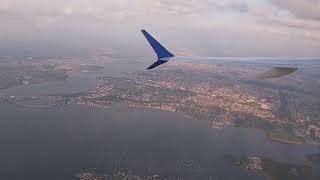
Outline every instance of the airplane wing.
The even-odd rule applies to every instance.
[[[175,56],[171,53],[165,48],[154,38],[146,31],[145,30],[141,30],[143,34],[153,49],[156,54],[157,54],[158,60],[153,64],[149,67],[146,69],[152,69],[156,67],[169,61],[170,57],[171,58]]]
[[[167,62],[171,59],[188,60],[197,60],[198,62],[202,60],[218,61],[223,62],[229,62],[245,63],[245,59],[247,61],[262,62],[267,62],[269,63],[268,67],[271,64],[278,64],[278,66],[274,67],[270,70],[267,71],[260,74],[255,78],[259,79],[263,79],[270,78],[279,77],[291,74],[298,70],[298,68],[289,66],[297,66],[297,62],[292,61],[295,60],[304,60],[304,58],[291,58],[265,57],[259,58],[252,57],[248,58],[244,57],[176,57],[163,46],[153,37],[145,30],[141,30],[143,34],[153,49],[156,54],[158,58],[156,62],[155,62],[150,66],[146,69],[152,69],[157,67]],[[280,59],[284,60],[280,62],[290,62],[290,65],[281,65],[279,66]],[[316,60],[314,59],[309,59],[312,60]]]

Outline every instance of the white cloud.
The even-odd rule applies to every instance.
[[[285,9],[289,11],[296,16],[299,17],[303,18],[308,19],[320,20],[320,0],[272,0],[270,1],[281,8]]]
[[[65,8],[63,11],[65,15],[71,15],[73,13],[73,9],[71,8]]]

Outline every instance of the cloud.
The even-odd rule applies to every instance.
[[[30,0],[26,1],[16,0],[0,0],[0,18],[3,28],[0,29],[0,39],[34,41],[56,41],[60,40],[62,45],[65,41],[73,42],[76,38],[79,45],[82,38],[83,41],[114,42],[130,45],[139,39],[138,29],[143,28],[155,30],[158,34],[178,42],[182,40],[175,37],[171,34],[187,34],[184,38],[198,37],[200,33],[204,38],[197,46],[204,46],[201,44],[214,44],[216,40],[224,44],[228,44],[228,37],[233,37],[242,51],[250,51],[250,47],[246,49],[239,46],[247,45],[247,41],[239,36],[251,37],[254,44],[261,40],[256,35],[274,40],[268,41],[270,50],[281,40],[290,42],[293,37],[306,46],[300,49],[319,47],[320,38],[318,14],[320,13],[318,0],[257,0],[253,1],[247,0],[163,0],[72,0],[65,1],[61,0]],[[214,37],[210,39],[212,32],[221,32],[220,37]],[[179,49],[192,49],[182,45]]]
[[[283,9],[285,9],[289,11],[296,16],[302,18],[307,19],[320,20],[320,0],[271,0],[275,5]]]

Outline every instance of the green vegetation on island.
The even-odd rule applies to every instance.
[[[315,180],[319,173],[316,168],[306,165],[299,165],[288,163],[283,162],[279,162],[266,158],[254,156],[244,156],[239,158],[232,155],[225,155],[224,157],[226,161],[227,161],[235,165],[240,167],[244,170],[254,172],[260,172],[268,176],[270,179],[275,180],[284,180],[288,179],[293,180],[303,180],[301,179]]]
[[[296,134],[294,128],[290,126],[277,125],[267,120],[261,118],[255,117],[248,115],[244,116],[246,117],[237,118],[234,122],[237,127],[250,128],[255,128],[264,131],[270,139],[278,142],[292,144],[300,144],[305,143],[305,138]]]

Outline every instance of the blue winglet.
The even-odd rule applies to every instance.
[[[158,60],[160,60],[164,58],[170,58],[175,56],[166,49],[155,39],[146,31],[145,30],[141,30],[146,39],[148,40],[149,44],[150,44],[157,55],[158,56]]]

